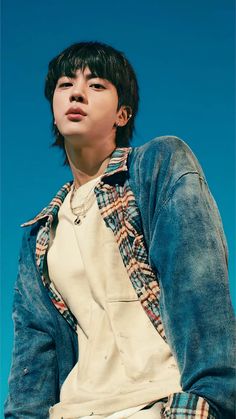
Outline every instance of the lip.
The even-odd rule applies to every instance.
[[[78,121],[82,120],[85,116],[79,113],[67,113],[66,115],[69,120],[72,121]]]
[[[77,117],[82,116],[86,116],[87,114],[79,107],[72,107],[67,110],[66,115],[74,117],[77,116]]]

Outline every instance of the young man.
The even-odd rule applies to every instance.
[[[51,61],[45,87],[45,93],[51,104],[56,145],[64,149],[66,164],[70,165],[74,180],[63,186],[51,203],[29,222],[23,240],[18,278],[16,283],[14,303],[15,337],[13,360],[9,382],[9,395],[5,408],[5,417],[10,418],[116,418],[148,419],[167,418],[233,418],[234,388],[233,357],[233,314],[227,282],[227,253],[224,235],[217,208],[208,188],[202,169],[188,146],[176,137],[160,137],[138,148],[129,148],[138,106],[138,87],[134,71],[124,55],[109,46],[95,42],[72,45]]]

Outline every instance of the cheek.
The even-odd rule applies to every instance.
[[[64,112],[63,102],[64,104],[63,98],[58,96],[59,95],[54,94],[52,104],[53,113],[55,117],[58,116],[60,116],[62,112]]]
[[[96,125],[98,127],[112,127],[114,124],[116,120],[116,115],[115,110],[110,107],[111,108],[107,108],[104,106],[105,107],[100,107],[99,111],[97,113],[93,115],[92,120]]]
[[[116,118],[117,112],[118,101],[110,98],[109,96],[108,98],[106,98],[97,105],[97,115],[101,116],[99,117],[104,117],[104,120],[108,120]]]
[[[52,105],[53,115],[56,116],[57,110],[57,100],[55,96],[56,95],[53,96]]]

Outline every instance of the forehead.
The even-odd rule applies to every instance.
[[[63,72],[59,77],[59,78],[63,77],[67,77],[76,78],[80,76],[82,76],[87,79],[94,77],[99,77],[97,73],[90,70],[91,69],[87,66],[83,69],[84,68],[79,68],[72,71]]]

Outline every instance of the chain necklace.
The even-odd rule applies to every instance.
[[[72,192],[70,198],[70,207],[71,211],[76,217],[77,218],[73,221],[75,225],[79,225],[81,222],[81,217],[85,218],[88,211],[91,208],[96,197],[94,191],[94,189],[100,181],[101,177],[100,175],[98,179],[98,180],[89,191],[87,195],[85,197],[83,203],[75,207],[72,206],[72,202],[76,191],[75,183],[73,183],[72,188]],[[102,162],[103,165],[108,159],[108,162],[114,150],[112,150],[112,151]]]
[[[72,192],[70,198],[70,207],[71,211],[76,217],[74,221],[74,225],[79,225],[81,222],[81,218],[85,218],[88,211],[91,208],[96,197],[95,196],[94,190],[95,186],[99,183],[100,179],[100,177],[99,176],[99,181],[90,189],[88,193],[85,197],[83,202],[79,205],[74,207],[72,205],[73,200],[76,190],[77,190],[74,183],[73,182],[72,188]]]

